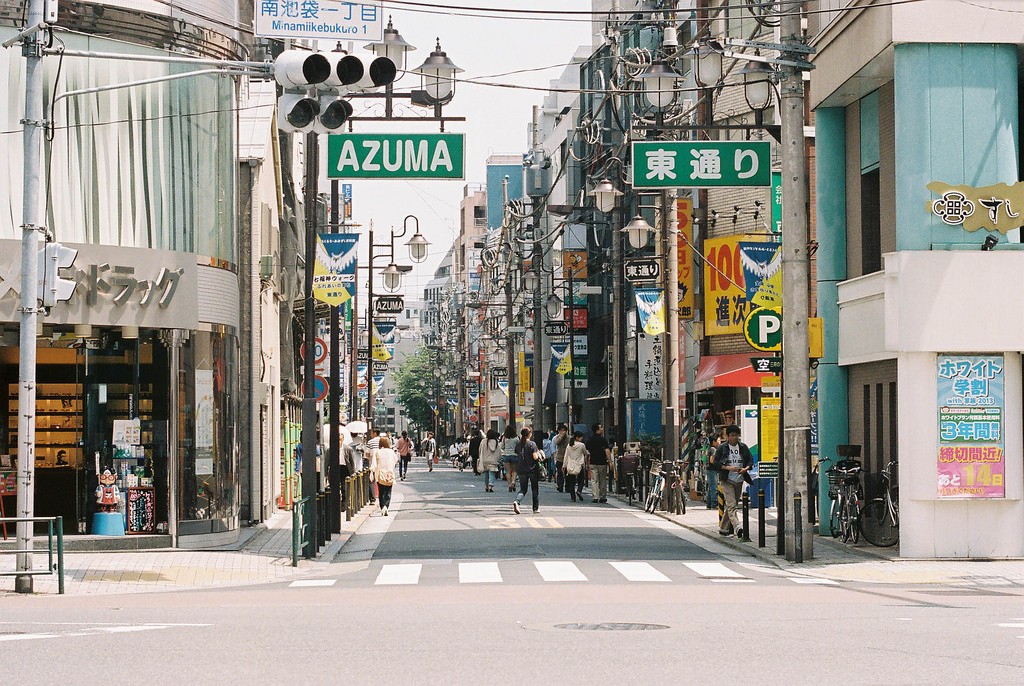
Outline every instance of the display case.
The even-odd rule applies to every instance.
[[[35,425],[36,431],[35,468],[81,468],[83,459],[81,443],[83,427],[82,398],[82,386],[78,384],[44,384],[37,384]],[[19,446],[17,437],[19,414],[18,410],[19,390],[18,384],[8,384],[8,438],[7,452],[17,456]]]

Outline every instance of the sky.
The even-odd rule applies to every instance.
[[[446,131],[466,133],[466,180],[457,181],[353,181],[353,220],[364,234],[371,219],[374,223],[376,243],[387,242],[390,227],[400,234],[404,217],[411,214],[418,218],[421,231],[431,243],[427,260],[406,275],[402,291],[409,299],[419,297],[459,231],[459,205],[466,184],[483,184],[486,158],[492,154],[522,154],[528,150],[528,134],[533,105],[543,104],[544,92],[458,83],[453,102],[444,108],[445,116],[465,116],[467,121],[446,123]],[[439,36],[443,49],[454,63],[465,70],[461,78],[491,77],[483,80],[546,89],[550,81],[560,75],[580,44],[591,44],[591,25],[587,16],[574,16],[571,21],[473,17],[432,14],[385,3],[385,14],[392,13],[395,29],[418,50],[409,53],[407,69],[417,68],[430,54]],[[446,0],[440,4],[494,8],[523,7],[551,10],[590,10],[591,0],[532,0],[527,6],[500,0]],[[436,122],[356,122],[353,132],[436,133],[439,129]],[[412,227],[408,235],[395,243],[398,263],[412,264],[404,244],[412,234]],[[412,74],[396,82],[395,89],[403,91],[419,87],[419,79]],[[506,72],[555,66],[548,69],[504,76]],[[378,258],[374,267],[382,267],[386,262]],[[426,110],[411,108],[420,114]]]

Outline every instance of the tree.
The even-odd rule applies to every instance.
[[[405,358],[394,375],[398,401],[404,406],[405,412],[410,421],[422,427],[434,427],[434,413],[431,405],[435,400],[433,391],[436,381],[433,372],[434,365],[430,361],[428,351],[421,346],[416,352]]]

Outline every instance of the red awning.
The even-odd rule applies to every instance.
[[[758,373],[753,370],[750,360],[754,353],[712,356],[703,356],[699,362],[695,382],[695,390],[699,391],[715,387],[748,387],[761,388],[763,378],[775,376],[771,374]]]

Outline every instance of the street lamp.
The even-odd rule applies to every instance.
[[[627,235],[630,244],[634,249],[638,250],[646,246],[650,236],[655,230],[642,216],[638,214],[620,231]]]
[[[556,294],[552,294],[546,299],[545,308],[546,312],[550,319],[554,319],[563,313],[563,302]]]
[[[417,48],[405,41],[393,25],[390,15],[387,26],[384,30],[382,41],[366,44],[364,48],[372,51],[377,57],[387,57],[397,66],[400,72],[405,71],[407,53]],[[398,78],[402,78],[400,73]]]
[[[402,274],[397,265],[392,261],[382,272],[384,286],[387,291],[394,292],[400,287]]]
[[[530,293],[536,293],[540,285],[541,280],[539,275],[536,271],[531,269],[525,272],[522,277],[522,283],[525,290]]]
[[[596,207],[603,213],[610,213],[614,208],[618,198],[624,194],[621,191],[617,190],[611,182],[606,178],[602,178],[598,183],[589,193],[595,200]]]
[[[747,104],[753,111],[760,112],[770,106],[772,95],[772,78],[775,72],[771,67],[761,62],[751,61],[737,73],[743,76],[744,84],[744,93]]]
[[[464,71],[453,63],[442,49],[438,37],[435,49],[422,65],[412,71],[419,74],[421,89],[412,93],[412,104],[428,107],[433,106],[437,108],[451,101],[454,95],[455,87],[455,75]]]
[[[646,99],[659,112],[669,106],[677,96],[674,87],[679,76],[665,60],[656,60],[641,74],[635,78],[642,82]]]
[[[707,41],[694,49],[694,76],[696,84],[702,88],[709,88],[717,86],[721,82],[723,75],[723,47],[715,41]]]

